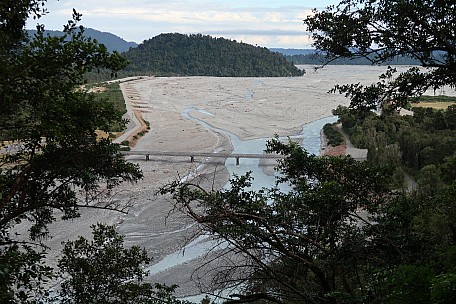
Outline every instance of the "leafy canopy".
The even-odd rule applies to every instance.
[[[380,79],[378,83],[366,87],[356,84],[337,86],[336,90],[347,94],[352,100],[351,107],[355,109],[366,110],[375,108],[379,105],[383,106],[390,105],[394,108],[405,105],[410,97],[419,96],[428,89],[436,90],[445,86],[455,87],[456,81],[456,13],[456,4],[452,1],[428,0],[424,1],[412,0],[345,0],[334,6],[329,6],[326,10],[320,11],[314,10],[315,14],[307,17],[304,21],[312,35],[315,47],[335,57],[365,58],[374,64],[390,61],[398,56],[404,56],[417,60],[423,68],[414,67],[400,74],[397,78],[393,79],[394,69],[390,68]]]
[[[175,299],[171,294],[174,290],[175,286],[154,285],[143,282],[147,275],[142,266],[151,262],[145,250],[137,246],[129,248],[124,248],[123,243],[124,238],[116,232],[113,226],[99,224],[93,227],[93,240],[90,241],[82,237],[74,241],[64,242],[63,256],[59,261],[59,266],[64,278],[56,303],[71,304],[75,303],[124,304],[149,304],[162,303],[173,304],[184,303]]]
[[[48,234],[47,226],[59,216],[65,219],[79,216],[79,207],[97,208],[126,211],[128,206],[119,205],[100,195],[102,191],[106,192],[123,181],[135,181],[143,176],[138,167],[125,161],[119,151],[119,147],[108,140],[98,140],[95,131],[99,129],[105,130],[120,117],[112,104],[82,90],[83,73],[105,67],[114,73],[126,65],[126,60],[117,53],[109,53],[103,45],[83,36],[83,28],[77,26],[81,16],[74,10],[72,19],[64,27],[65,36],[59,37],[48,37],[43,34],[44,25],[37,25],[37,33],[30,38],[24,30],[26,20],[30,17],[37,19],[46,14],[45,1],[24,1],[8,0],[0,2],[0,106],[0,240],[0,303],[18,302],[25,303],[41,290],[35,285],[43,281],[49,270],[41,261],[46,250],[40,243]],[[11,231],[19,225],[28,226],[28,235],[17,235]]]

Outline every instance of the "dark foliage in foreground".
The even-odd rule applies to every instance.
[[[351,99],[351,109],[366,110],[375,109],[380,106],[385,110],[393,109],[397,107],[404,106],[413,98],[421,95],[428,89],[436,90],[445,86],[456,86],[456,49],[455,45],[456,35],[456,9],[454,1],[441,1],[435,0],[419,1],[415,0],[409,1],[396,0],[392,1],[375,0],[371,1],[359,0],[343,0],[339,5],[331,6],[322,11],[315,10],[314,14],[306,18],[304,22],[312,33],[314,45],[319,51],[324,52],[333,58],[362,59],[367,60],[374,64],[379,64],[392,61],[398,57],[405,57],[417,61],[423,68],[414,67],[396,76],[396,69],[389,68],[377,83],[367,86],[360,85],[359,83],[336,86],[335,90],[345,94]]]
[[[3,1],[0,5],[0,63],[0,131],[2,143],[0,147],[0,303],[22,303],[35,302],[47,291],[41,286],[51,276],[51,269],[42,262],[47,248],[42,243],[43,239],[49,236],[48,225],[60,218],[65,220],[79,216],[79,208],[91,208],[115,210],[126,212],[129,206],[112,201],[106,194],[122,181],[135,181],[143,176],[137,166],[127,162],[119,152],[119,147],[108,140],[97,140],[96,129],[108,131],[113,122],[118,120],[118,113],[112,103],[81,90],[84,73],[101,68],[108,69],[113,73],[124,67],[127,62],[117,53],[108,53],[105,47],[83,36],[83,29],[77,26],[80,16],[76,11],[65,27],[65,35],[61,37],[49,37],[44,34],[44,26],[38,26],[35,36],[31,39],[23,28],[28,17],[38,18],[46,13],[44,1]]]
[[[120,304],[180,304],[187,303],[175,299],[172,294],[177,286],[168,287],[164,285],[144,282],[147,273],[142,266],[149,264],[151,260],[148,256],[146,250],[136,246],[129,248],[124,248],[124,237],[115,231],[115,227],[102,224],[98,224],[93,227],[93,241],[80,237],[74,241],[65,242],[62,256],[59,261],[59,265],[63,278],[59,295],[52,303],[73,304],[79,303]]]
[[[230,189],[209,192],[194,184],[175,182],[162,190],[166,193],[172,193],[177,203],[207,231],[229,244],[227,249],[221,252],[220,260],[224,258],[227,266],[217,268],[218,280],[214,281],[218,288],[236,285],[242,290],[227,303],[413,303],[419,299],[423,303],[450,303],[454,296],[455,277],[456,239],[454,220],[456,213],[454,183],[442,188],[441,194],[420,199],[417,195],[410,195],[392,188],[390,170],[367,163],[360,163],[348,157],[317,157],[309,154],[294,143],[283,144],[274,139],[268,146],[268,151],[282,154],[285,158],[279,165],[281,176],[278,183],[287,183],[292,189],[284,193],[277,188],[252,191],[248,189],[251,182],[249,175],[233,178]],[[228,260],[226,250],[236,253],[233,260]]]

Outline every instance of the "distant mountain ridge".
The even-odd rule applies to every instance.
[[[270,51],[280,53],[286,56],[301,55],[306,55],[315,53],[317,51],[314,49],[305,49],[283,48],[269,48]]]
[[[327,59],[324,53],[320,52],[315,49],[292,49],[276,48],[272,48],[269,50],[282,54],[288,61],[298,65],[309,64],[321,65],[327,63],[330,65],[372,65],[371,61],[365,58],[358,58],[354,59],[348,58],[340,58],[332,60],[328,63],[328,57]],[[419,65],[418,61],[412,58],[408,58],[402,56],[388,62],[382,63],[382,65]]]
[[[343,58],[343,57],[331,60],[328,64],[328,58],[322,53],[317,53],[316,51],[306,54],[284,55],[288,61],[298,65],[308,64],[323,65],[321,64],[338,65],[372,65],[372,62],[366,58]],[[419,61],[415,59],[402,56],[398,56],[398,57],[386,62],[381,63],[380,65],[420,65]]]
[[[84,28],[84,36],[89,37],[96,40],[100,43],[106,46],[107,50],[111,52],[116,51],[120,53],[128,51],[131,48],[137,47],[139,45],[134,42],[129,42],[125,40],[120,37],[108,32],[103,32],[90,28]],[[45,34],[52,36],[62,36],[64,32],[55,30],[45,30]],[[36,34],[36,30],[27,30],[30,36]]]

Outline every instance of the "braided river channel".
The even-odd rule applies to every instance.
[[[170,254],[166,256],[159,262],[147,268],[147,271],[152,275],[190,261],[204,255],[210,250],[224,249],[228,244],[211,240],[209,236],[205,235],[201,235],[187,245],[183,249]],[[271,187],[275,186],[276,174],[266,174],[260,165],[259,159],[242,159],[237,166],[234,158],[227,158],[225,164],[231,177],[244,175],[250,171],[253,178],[252,183],[249,189],[257,191],[263,188]],[[234,149],[232,153],[245,154],[262,154],[266,147],[266,143],[271,138],[264,138],[248,140],[241,140],[235,135],[227,131],[216,128],[199,119],[192,117],[189,113],[195,108],[189,107],[180,114],[186,119],[193,120],[210,129],[215,132],[222,133],[228,137]],[[337,121],[337,117],[333,116],[329,116],[304,125],[300,134],[288,137],[289,139],[300,142],[302,147],[312,154],[319,155],[321,144],[321,130],[325,124]],[[198,302],[205,296],[200,295],[186,298],[186,299],[194,302]],[[286,185],[282,184],[281,191],[287,191]],[[201,110],[195,109],[210,116],[211,113]],[[288,138],[281,137],[280,140],[288,140]],[[225,188],[229,187],[230,183],[226,183]]]

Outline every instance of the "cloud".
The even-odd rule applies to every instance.
[[[208,32],[202,32],[202,34],[210,34],[218,36],[229,35],[238,35],[261,36],[300,36],[309,34],[308,32],[302,31],[282,30],[278,29],[264,30],[239,29],[238,29],[234,30],[222,30],[218,31],[216,30]]]
[[[251,35],[247,34],[229,35],[221,35],[223,36],[216,35],[212,36],[218,37],[222,37],[240,42],[271,48],[311,48],[311,43],[310,36],[305,33],[301,35]]]
[[[308,15],[312,13],[311,8],[316,1],[302,0],[253,0],[249,1],[235,0],[228,1],[216,0],[157,0],[153,1],[139,0],[135,1],[117,0],[77,0],[68,0],[64,1],[48,1],[49,15],[42,19],[48,29],[58,29],[71,18],[73,6],[83,15],[82,24],[88,27],[110,32],[120,36],[126,40],[140,42],[162,33],[178,32],[183,33],[201,33],[214,36],[246,41],[250,43],[266,46],[273,44],[285,43],[289,45],[296,43],[296,47],[308,42],[308,35],[305,30],[302,20]],[[330,0],[317,1],[326,5]]]

